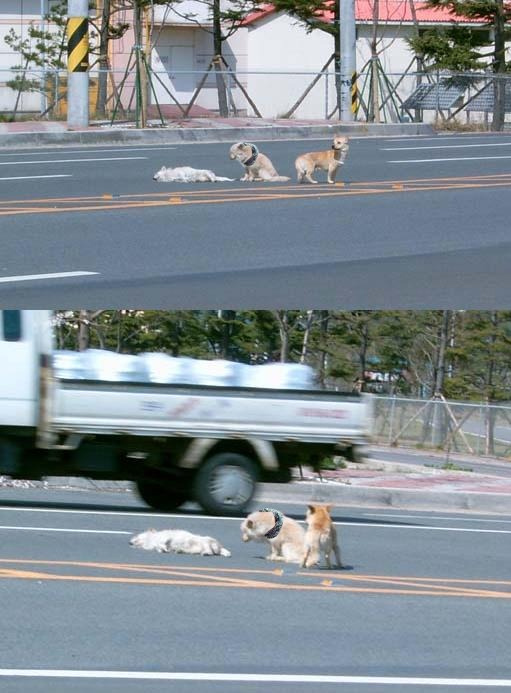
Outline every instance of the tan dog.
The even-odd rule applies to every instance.
[[[242,541],[246,542],[250,541],[269,542],[272,551],[266,558],[270,560],[294,563],[300,563],[303,557],[305,531],[299,523],[276,510],[264,508],[263,510],[249,514],[241,524]]]
[[[238,160],[245,169],[245,175],[239,180],[244,181],[282,182],[291,180],[289,177],[279,176],[270,159],[265,155],[260,152],[255,144],[244,142],[239,142],[231,146],[229,156],[233,160]]]
[[[335,135],[331,150],[306,153],[301,155],[296,158],[295,164],[298,182],[301,183],[305,180],[311,183],[319,183],[311,177],[316,169],[327,171],[328,175],[327,180],[329,184],[334,184],[337,170],[340,165],[343,165],[349,150],[348,138],[340,135]]]
[[[301,565],[308,568],[313,566],[320,562],[321,553],[324,553],[328,568],[332,567],[330,557],[332,550],[334,551],[338,568],[342,568],[340,550],[337,541],[337,536],[335,527],[332,522],[330,515],[331,505],[314,505],[308,505],[306,516],[306,522],[308,526],[305,536],[303,559]]]

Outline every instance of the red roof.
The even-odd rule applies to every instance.
[[[413,19],[409,0],[379,0],[379,22],[394,23],[406,22],[411,23]],[[448,23],[454,21],[472,23],[468,18],[456,15],[444,9],[433,9],[426,7],[426,0],[415,0],[415,6],[417,21],[421,24],[428,24]],[[373,22],[374,0],[355,0],[355,13],[357,22]],[[246,19],[244,23],[249,24],[269,15],[275,11],[273,5],[269,4],[265,6],[261,6],[261,10],[251,13]],[[333,20],[333,12],[325,11],[322,15],[323,20]]]

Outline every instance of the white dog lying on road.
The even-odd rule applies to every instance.
[[[130,541],[130,545],[147,550],[155,550],[159,552],[168,552],[201,555],[219,555],[227,557],[231,557],[231,552],[226,549],[215,539],[211,537],[196,535],[184,530],[173,529],[163,530],[150,529],[132,537]]]
[[[185,166],[173,168],[163,166],[153,177],[153,180],[160,182],[220,182],[233,181],[234,179],[218,176],[212,171],[204,169],[196,169],[191,167]]]

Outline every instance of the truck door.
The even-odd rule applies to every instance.
[[[34,342],[34,337],[29,320],[30,311],[10,310],[1,310],[0,315],[0,426],[34,426],[36,422],[36,403],[38,396],[38,362]]]

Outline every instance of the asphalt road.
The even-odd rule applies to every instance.
[[[373,447],[370,451],[370,458],[399,464],[414,465],[418,467],[432,467],[441,468],[449,462],[458,466],[462,469],[481,474],[500,477],[511,477],[511,464],[507,460],[481,459],[475,456],[459,454],[433,453],[426,450],[415,452],[411,450]]]
[[[229,160],[227,144],[182,144],[170,146],[63,147],[0,151],[0,218],[2,253],[0,260],[0,303],[7,306],[42,308],[150,306],[154,308],[215,308],[220,306],[260,308],[311,305],[347,309],[460,307],[509,308],[511,241],[509,237],[509,203],[511,136],[479,134],[404,138],[353,138],[349,156],[335,186],[282,184],[160,184],[151,179],[162,164],[212,168],[217,174],[240,178],[240,164]],[[328,141],[258,142],[282,174],[294,175],[293,160],[298,153],[327,146]]]
[[[240,542],[239,519],[203,517],[191,511],[165,516],[146,511],[132,495],[0,489],[0,596],[2,607],[2,638],[0,642],[0,689],[4,693],[60,691],[224,693],[294,693],[304,691],[360,693],[511,689],[508,601],[511,597],[508,552],[511,518],[338,508],[334,515],[340,534],[345,570],[303,570],[296,566],[264,562],[265,546]],[[231,558],[164,555],[130,548],[129,535],[152,526],[158,528],[178,527],[219,538],[233,553]],[[304,508],[289,505],[281,508],[300,519]]]

